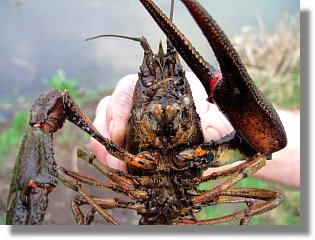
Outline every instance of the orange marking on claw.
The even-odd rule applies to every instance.
[[[200,147],[196,148],[195,152],[196,156],[201,156],[206,154],[207,152],[207,151],[203,149],[199,146]]]

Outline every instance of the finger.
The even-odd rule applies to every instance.
[[[192,93],[194,101],[196,108],[196,110],[199,115],[202,114],[203,114],[208,111],[208,104],[209,104],[207,100],[207,94],[203,86],[200,81],[193,72],[186,72],[186,77],[189,83]]]
[[[108,137],[108,124],[107,111],[111,98],[111,96],[106,96],[100,101],[96,109],[96,113],[95,117],[94,122],[93,122],[96,127],[103,135],[104,136]]]
[[[215,104],[212,104],[207,101],[208,96],[203,86],[198,78],[192,72],[187,72],[186,75],[187,79],[189,82],[196,107],[196,110],[199,115],[201,119],[201,123],[204,134],[205,140],[207,142],[211,140],[218,140],[223,137],[232,132],[233,130],[232,126]]]
[[[138,78],[137,74],[133,74],[125,77],[120,80],[117,85],[115,91],[114,91],[110,100],[108,109],[107,110],[107,119],[109,124],[108,127],[108,131],[109,137],[113,142],[119,146],[123,147],[125,143],[125,135],[127,130],[128,122],[131,113],[132,103],[133,94],[135,85]]]
[[[103,163],[110,167],[115,169],[119,169],[124,171],[127,172],[126,165],[125,163],[114,157],[107,152],[106,148],[93,138],[90,138],[91,148],[94,153],[99,160]],[[96,115],[95,119],[93,123],[95,127],[99,130],[102,135],[107,138],[109,137],[108,125],[107,110],[109,109],[109,105],[111,98],[111,96],[107,96],[102,99],[98,105],[96,111]]]
[[[117,84],[112,96],[109,96],[102,99],[97,107],[96,112],[96,116],[94,122],[95,127],[99,130],[104,137],[110,138],[113,142],[119,146],[123,146],[124,145],[126,129],[127,129],[127,123],[130,115],[132,102],[132,97],[134,89],[135,84],[138,77],[135,73],[134,75],[129,75],[121,79]],[[91,147],[98,159],[108,166],[125,171],[126,171],[126,164],[118,159],[112,156],[106,151],[105,147],[100,144],[95,140],[91,137]]]
[[[216,105],[208,103],[208,109],[205,113],[200,115],[202,127],[204,133],[205,141],[208,142],[212,140],[219,140],[233,131],[233,127],[232,126],[222,113],[217,107]]]
[[[99,130],[102,135],[107,138],[109,137],[108,130],[108,126],[106,118],[106,114],[109,104],[111,98],[112,97],[108,96],[102,99],[98,105],[96,111],[96,115],[95,119],[93,123],[95,127]],[[119,160],[113,157],[106,151],[105,147],[93,138],[90,138],[91,148],[94,153],[99,160],[103,163],[113,168],[118,168],[118,164]]]

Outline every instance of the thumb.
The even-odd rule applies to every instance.
[[[136,82],[139,77],[135,74],[131,74],[133,75],[128,75],[120,80],[117,84],[116,88],[111,97],[107,110],[106,114],[106,118],[108,123],[108,130],[109,138],[116,144],[123,147],[125,143],[125,137],[127,129],[129,117],[130,117],[132,105],[133,93]]]

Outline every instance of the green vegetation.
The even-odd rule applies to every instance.
[[[5,214],[2,214],[0,217],[0,225],[5,225],[6,223],[6,218]]]
[[[49,80],[45,79],[45,80],[50,88],[56,88],[62,90],[67,90],[72,97],[79,106],[82,106],[91,102],[95,100],[99,100],[104,93],[110,93],[114,90],[113,86],[105,88],[106,89],[101,89],[94,91],[87,91],[89,90],[82,91],[79,87],[79,82],[80,82],[79,78],[70,78],[66,76],[63,70],[58,70],[56,73],[51,76]]]
[[[264,94],[270,101],[283,109],[300,109],[300,73],[299,69],[294,72],[282,77],[277,79],[279,80],[271,82],[266,76],[260,76],[256,73],[252,74],[253,79],[255,79],[255,82],[260,90],[262,90]]]
[[[62,90],[68,90],[71,96],[75,99],[77,99],[80,94],[79,87],[78,88],[79,79],[77,78],[71,79],[66,77],[66,76],[63,70],[59,70],[54,74],[53,74],[49,80],[44,80],[48,82],[49,87],[54,88],[56,88]]]
[[[1,134],[0,139],[0,155],[2,156],[8,153],[12,150],[12,147],[16,146],[20,143],[21,139],[27,128],[28,124],[29,113],[25,111],[23,111],[15,114],[12,120],[11,119],[11,124],[9,128]]]
[[[17,112],[12,118],[10,127],[6,130],[0,135],[0,165],[1,167],[0,172],[5,173],[11,171],[10,167],[6,164],[7,158],[6,158],[9,154],[16,153],[17,155],[17,150],[22,140],[23,135],[24,135],[28,128],[29,112],[25,111],[20,111],[22,112]]]

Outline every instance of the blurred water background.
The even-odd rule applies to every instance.
[[[54,0],[0,0],[0,27],[1,31],[0,44],[0,117],[6,119],[16,110],[23,109],[26,102],[31,101],[47,88],[47,79],[59,69],[63,69],[68,76],[80,78],[79,86],[85,89],[96,89],[114,85],[117,80],[126,74],[137,72],[143,56],[142,49],[134,42],[118,39],[103,39],[91,42],[83,41],[88,37],[99,34],[110,33],[147,37],[153,49],[157,49],[158,41],[165,38],[162,33],[138,1],[116,0],[117,1],[99,0],[90,1],[84,0]],[[299,1],[295,0],[231,0],[217,1],[201,0],[202,5],[209,11],[230,37],[239,34],[242,30],[259,31],[263,28],[267,32],[274,31],[279,21],[285,19],[289,16],[299,16]],[[211,63],[216,64],[210,48],[187,11],[180,2],[175,2],[175,17],[174,21],[197,48]],[[169,1],[155,1],[165,12],[169,13]]]

